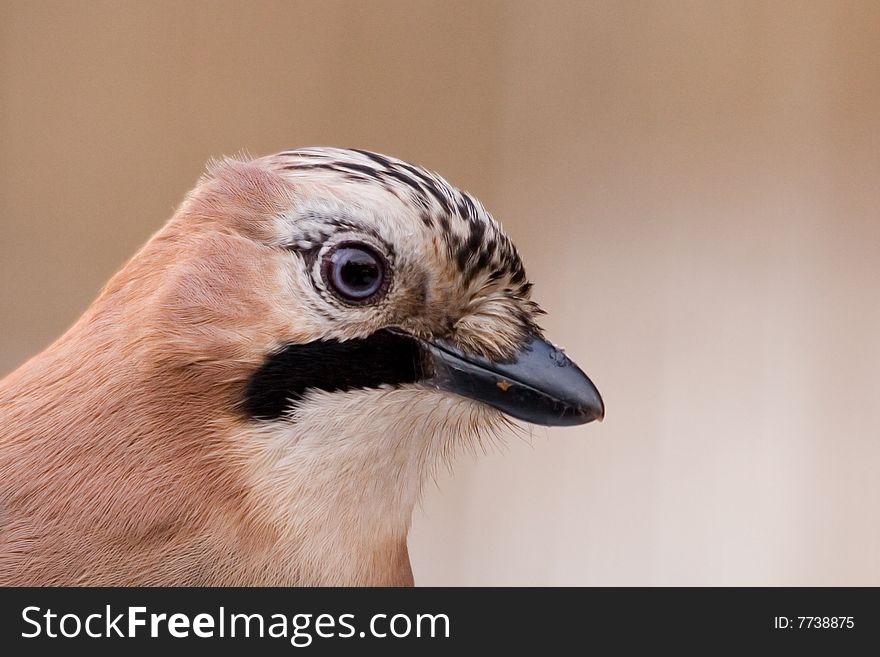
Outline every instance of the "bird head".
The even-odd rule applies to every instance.
[[[348,545],[340,554],[373,549],[376,542],[404,540],[424,476],[456,446],[478,443],[511,418],[544,425],[573,425],[604,417],[601,396],[586,375],[558,348],[545,340],[536,320],[540,313],[515,246],[478,200],[425,169],[367,151],[315,148],[290,151],[254,160],[228,159],[214,163],[174,217],[111,282],[83,322],[126,327],[124,337],[137,371],[149,374],[158,402],[142,392],[130,393],[142,408],[169,407],[157,421],[148,409],[134,430],[156,425],[195,444],[210,468],[230,457],[238,464],[235,479],[243,479],[245,515],[287,536],[288,543],[299,545],[298,564],[326,545]],[[220,482],[221,475],[201,474],[205,482]]]
[[[274,249],[270,263],[255,263],[261,270],[279,273],[282,286],[272,298],[289,315],[274,347],[250,379],[244,401],[245,411],[258,420],[288,416],[315,391],[338,393],[341,399],[351,390],[411,387],[428,396],[446,393],[481,403],[516,418],[545,425],[580,424],[603,416],[602,400],[590,380],[557,348],[545,341],[535,319],[543,312],[530,297],[531,287],[515,246],[480,202],[424,169],[372,152],[321,148],[285,152],[258,163],[279,174],[290,187],[287,196],[264,230],[265,243]],[[237,170],[227,162],[227,176]]]

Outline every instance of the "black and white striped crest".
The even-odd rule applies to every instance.
[[[425,169],[394,158],[364,150],[327,148],[307,148],[280,153],[275,159],[282,170],[293,172],[331,172],[348,182],[380,187],[416,209],[419,218],[428,229],[435,232],[445,243],[449,256],[463,276],[465,285],[482,272],[493,280],[506,279],[519,295],[527,294],[529,287],[522,262],[513,244],[481,203],[471,195],[454,187],[438,175]]]

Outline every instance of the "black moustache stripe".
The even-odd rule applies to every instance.
[[[308,390],[340,391],[412,383],[423,378],[422,351],[414,339],[386,331],[379,331],[365,338],[343,341],[331,340],[289,345],[270,355],[250,379],[245,392],[244,409],[249,417],[262,420],[276,419],[290,411]]]

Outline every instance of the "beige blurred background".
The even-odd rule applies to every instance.
[[[411,549],[417,583],[558,585],[759,584],[880,584],[880,307],[880,3],[870,2],[0,2],[0,375],[52,341],[82,312],[113,272],[167,219],[210,157],[242,151],[261,154],[304,145],[356,146],[393,154],[431,167],[481,197],[517,241],[547,315],[545,327],[600,385],[608,410],[606,422],[572,429],[535,429],[530,442],[512,436],[504,452],[458,460],[454,475],[441,475],[414,519]]]

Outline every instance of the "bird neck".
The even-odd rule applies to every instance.
[[[250,515],[277,529],[277,547],[292,564],[308,564],[308,572],[299,574],[311,583],[354,584],[406,584],[412,580],[405,546],[413,509],[418,500],[423,482],[440,457],[445,438],[443,421],[449,410],[437,407],[457,403],[413,387],[391,390],[362,390],[343,393],[313,393],[299,405],[290,419],[251,426],[244,441],[252,447]]]

